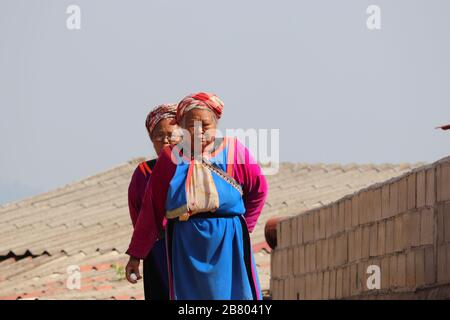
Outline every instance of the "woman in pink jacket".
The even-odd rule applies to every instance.
[[[256,300],[262,297],[250,242],[249,233],[253,231],[266,199],[267,193],[267,184],[260,167],[243,145],[237,139],[228,137],[216,138],[215,134],[218,120],[222,116],[223,103],[216,95],[205,93],[198,93],[187,96],[178,104],[176,121],[184,129],[183,142],[175,146],[166,147],[160,155],[153,171],[152,178],[145,192],[144,200],[128,251],[130,258],[126,269],[127,279],[131,282],[135,283],[131,276],[134,272],[139,278],[139,260],[145,258],[154,247],[167,218],[166,245],[168,264],[169,290],[170,299],[233,299]]]

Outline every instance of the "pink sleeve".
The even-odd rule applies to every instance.
[[[142,206],[140,210],[131,241],[128,249],[126,253],[137,258],[144,259],[148,254],[152,248],[158,237],[159,233],[163,228],[163,223],[165,215],[165,205],[169,184],[177,166],[171,161],[171,149],[166,147],[160,155],[152,172],[152,176],[145,190]]]
[[[140,171],[138,166],[134,172],[131,179],[128,189],[128,202],[129,212],[133,227],[135,226],[138,218],[139,211],[141,207],[142,199],[142,191],[140,192],[145,186],[147,182],[141,171]]]
[[[259,165],[252,156],[247,148],[236,139],[235,153],[233,169],[233,176],[243,187],[243,198],[246,211],[244,216],[248,227],[249,232],[252,232],[262,211],[268,191],[266,180]]]

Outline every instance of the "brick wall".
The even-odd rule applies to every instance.
[[[271,291],[273,299],[349,299],[362,298],[373,299],[450,297],[450,156],[431,165],[419,168],[397,178],[369,187],[329,205],[282,220],[277,224],[277,247],[272,251],[271,262]],[[371,265],[380,266],[380,289],[369,289],[366,284],[369,275],[366,268]]]

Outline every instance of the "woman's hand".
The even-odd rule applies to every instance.
[[[136,281],[139,280],[142,278],[139,271],[140,259],[133,257],[130,256],[129,260],[126,266],[126,277],[129,282],[134,284],[138,282]],[[133,277],[130,275],[135,274],[136,277]]]

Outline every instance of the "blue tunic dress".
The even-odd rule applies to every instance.
[[[172,299],[191,300],[201,299],[206,300],[216,299],[225,300],[259,300],[262,296],[250,242],[249,232],[243,215],[245,211],[244,203],[241,195],[235,188],[213,172],[212,177],[219,195],[220,207],[214,212],[202,213],[192,216],[186,221],[181,221],[177,219],[168,219],[166,231],[170,294]],[[166,202],[166,210],[169,212],[186,204],[186,180],[190,162],[179,161],[176,168],[175,173],[169,185]],[[227,145],[208,160],[226,172],[229,146]]]

